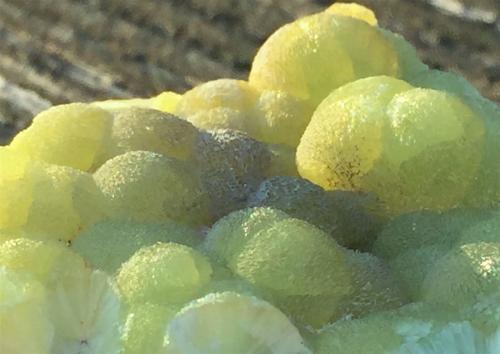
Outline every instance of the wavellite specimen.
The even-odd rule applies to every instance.
[[[498,341],[500,339],[498,336],[500,332],[498,325],[498,321],[500,314],[500,294],[499,290],[494,292],[480,297],[478,301],[472,307],[466,307],[466,309],[461,311],[464,315],[464,317],[471,318],[471,322],[487,336],[496,337],[497,342],[492,341],[491,346],[493,352],[500,345]]]
[[[390,43],[396,51],[398,59],[399,69],[399,77],[408,80],[419,74],[428,70],[428,66],[421,61],[415,48],[402,36],[398,34],[382,28],[378,28],[382,34]]]
[[[371,25],[377,25],[377,19],[374,12],[368,8],[356,3],[335,3],[325,10],[325,11],[333,14],[346,16],[351,17],[362,20]]]
[[[173,243],[157,243],[157,244],[140,249],[126,262],[121,267],[116,278],[118,287],[123,298],[129,304],[135,304],[147,302],[162,305],[173,305],[182,304],[194,298],[205,284],[209,282],[212,272],[211,265],[205,257],[190,247]]]
[[[2,147],[0,150],[0,161],[2,168],[0,171],[0,230],[14,228],[25,225],[33,198],[32,192],[34,187],[34,180],[38,172],[37,168],[33,164],[27,155],[21,153],[15,152],[8,148]]]
[[[499,216],[498,209],[470,209],[461,208],[443,212],[419,211],[399,216],[387,224],[379,234],[372,250],[376,255],[386,260],[406,296],[414,301],[430,301],[428,297],[432,296],[434,302],[447,297],[446,304],[456,303],[463,304],[469,296],[474,300],[474,294],[485,294],[496,290],[494,277],[495,269],[495,246],[500,241],[499,230]],[[481,266],[485,266],[483,274],[474,277],[474,272],[481,273]],[[449,299],[452,292],[454,299]]]
[[[0,170],[0,195],[2,216],[0,216],[0,240],[19,237],[25,237],[41,239],[67,241],[72,240],[82,230],[105,217],[105,199],[97,187],[91,175],[83,171],[65,166],[52,165],[39,161],[29,159],[27,155],[10,148],[5,148],[0,151],[0,165],[8,167]],[[16,168],[8,169],[10,164],[15,164]]]
[[[2,333],[0,343],[0,352],[4,353],[15,354],[35,353],[46,354],[50,353],[50,349],[54,334],[54,329],[48,317],[46,302],[46,291],[42,285],[27,274],[17,273],[0,265],[0,329]]]
[[[458,246],[448,253],[437,262],[427,276],[423,283],[422,288],[423,298],[427,301],[437,303],[445,303],[459,308],[465,305],[470,305],[476,303],[480,297],[496,292],[500,290],[500,243],[477,242]]]
[[[35,288],[37,296],[45,292],[44,304],[42,309],[34,309],[31,315],[36,316],[28,325],[35,326],[44,319],[40,317],[45,313],[50,325],[32,334],[36,336],[43,335],[45,331],[53,329],[52,338],[48,344],[50,349],[45,353],[58,354],[72,353],[117,354],[120,349],[119,342],[121,321],[120,316],[121,303],[108,277],[99,271],[95,271],[85,265],[84,259],[60,244],[53,242],[44,242],[20,238],[0,243],[0,267],[26,276],[41,284]],[[5,333],[2,329],[2,343],[13,344],[10,340],[15,340],[17,335],[30,328],[25,325],[20,328],[18,334],[7,332],[14,337],[5,337]],[[19,344],[29,345],[33,338],[28,337],[14,347],[19,348]],[[20,322],[24,320],[24,313],[18,312]],[[43,354],[43,345],[39,348]],[[4,305],[2,300],[0,308]]]
[[[304,221],[292,218],[283,212],[269,208],[252,208],[232,213],[217,222],[207,236],[204,249],[218,264],[224,264],[236,275],[244,279],[273,303],[301,324],[318,328],[344,316],[360,316],[373,311],[397,307],[404,301],[386,266],[382,262],[372,255],[348,251],[339,246],[325,233]]]
[[[364,249],[369,249],[376,237],[378,222],[367,211],[364,204],[367,204],[368,197],[359,193],[338,191],[332,192],[325,191],[320,187],[304,179],[286,176],[276,176],[263,181],[256,192],[248,198],[248,207],[272,207],[286,212],[291,216],[307,221],[321,229],[333,237],[340,245],[351,248]]]
[[[282,212],[267,208],[255,208],[234,212],[219,221],[207,236],[205,247],[211,257],[226,265],[236,275],[246,280],[257,288],[261,289],[270,295],[274,304],[300,322],[319,328],[337,314],[339,301],[351,291],[352,274],[343,249],[335,241],[322,231],[304,221],[292,218]]]
[[[258,97],[258,92],[247,84],[245,81],[229,79],[219,79],[202,84],[184,93],[176,107],[176,114],[186,119],[198,127],[204,129],[211,129],[224,128],[248,131],[253,130],[253,122],[246,118],[247,111],[251,109]]]
[[[271,157],[271,162],[266,172],[266,176],[270,177],[275,176],[286,176],[299,177],[296,164],[296,153],[295,149],[284,145],[274,144],[272,145],[268,145],[268,149],[270,153]]]
[[[102,270],[110,274],[114,274],[124,262],[126,262],[135,252],[144,247],[153,245],[159,242],[173,242],[193,247],[199,244],[202,240],[201,235],[194,229],[188,226],[170,221],[166,221],[159,223],[137,223],[120,219],[112,219],[97,223],[80,234],[71,244],[71,248],[86,259],[94,268]]]
[[[233,256],[239,253],[246,241],[263,229],[273,225],[277,222],[288,219],[289,215],[282,211],[276,209],[263,207],[259,208],[253,208],[245,209],[233,212],[227,215],[216,222],[208,233],[204,243],[204,248],[211,258],[222,263],[229,263]]]
[[[33,159],[55,164],[72,167],[86,171],[90,170],[98,156],[104,140],[106,133],[110,128],[112,118],[110,114],[101,108],[88,104],[74,103],[53,107],[41,113],[34,118],[32,125],[17,135],[10,145],[14,149],[27,154]]]
[[[422,287],[427,275],[432,272],[434,268],[442,257],[446,256],[450,249],[441,245],[430,245],[416,248],[405,251],[394,258],[387,261],[387,263],[402,292],[406,298],[412,301],[423,301]]]
[[[184,93],[165,92],[155,97],[67,104],[45,110],[6,147],[0,147],[0,354],[500,354],[500,109],[458,75],[428,69],[405,38],[379,27],[375,13],[362,5],[337,2],[322,12],[299,19],[277,30],[258,50],[248,80],[220,79],[202,83]]]
[[[347,318],[345,317],[357,318],[365,316],[370,313],[398,308],[409,301],[402,291],[390,268],[384,261],[369,253],[347,251],[347,257],[353,276],[353,289],[349,295],[343,301],[340,311],[339,318]]]
[[[114,99],[96,102],[91,103],[94,105],[111,112],[126,108],[140,108],[153,109],[169,113],[173,113],[181,96],[173,91],[167,91],[159,94],[159,95],[149,98]]]
[[[305,345],[298,331],[284,314],[268,303],[257,298],[230,292],[210,294],[186,306],[173,318],[168,327],[167,333],[168,343],[163,354],[232,354],[237,353],[260,354],[309,354],[313,353]]]
[[[360,354],[364,353],[383,354],[429,354],[448,353],[459,354],[464,353],[493,354],[497,352],[500,345],[499,337],[500,331],[484,332],[480,323],[480,315],[472,309],[467,310],[471,315],[470,319],[465,319],[457,313],[452,314],[448,308],[427,305],[422,303],[418,303],[405,306],[397,310],[377,313],[360,319],[339,321],[326,328],[313,339],[315,354],[345,353]]]
[[[74,239],[80,231],[106,217],[106,201],[104,196],[98,188],[91,174],[63,166],[45,165],[43,169],[43,177],[37,180],[33,192],[33,200],[26,225],[21,230],[24,235],[37,235],[38,238],[68,241]]]
[[[474,182],[470,187],[465,199],[465,205],[472,207],[478,207],[494,205],[500,198],[500,165],[498,157],[498,152],[500,148],[500,108],[497,103],[484,98],[472,84],[462,77],[456,74],[437,70],[426,70],[412,76],[409,81],[415,86],[445,91],[457,97],[465,102],[483,122],[485,127],[484,148],[480,167]]]
[[[20,239],[10,240],[0,244],[0,265],[14,271],[28,273],[35,279],[43,284],[52,286],[61,279],[69,278],[74,273],[76,277],[77,271],[85,268],[83,259],[60,244],[53,242],[44,242],[21,238]]]
[[[468,242],[481,241],[488,241],[484,237],[491,236],[496,232],[495,220],[498,220],[498,211],[490,210],[457,208],[445,212],[419,211],[401,215],[387,223],[378,235],[377,239],[374,244],[373,251],[376,255],[385,259],[392,259],[408,251],[415,250],[422,247],[439,246],[449,250],[468,234]]]
[[[115,157],[109,160],[95,172],[94,178],[98,187],[102,192],[109,204],[109,214],[115,217],[129,219],[139,222],[160,221],[166,219],[197,225],[206,222],[208,217],[208,200],[198,175],[192,164],[149,151],[132,151]]]
[[[162,349],[164,342],[166,330],[169,322],[177,312],[176,308],[150,303],[144,303],[132,306],[127,310],[126,319],[123,326],[123,331],[121,339],[123,347],[123,354],[132,354],[159,353]]]
[[[297,150],[297,166],[302,177],[306,178],[328,190],[340,189],[373,192],[381,201],[388,215],[424,208],[441,210],[450,208],[462,202],[470,185],[474,180],[481,162],[484,140],[484,123],[461,99],[445,92],[428,89],[414,88],[405,82],[385,75],[359,80],[335,90],[321,104],[315,112],[302,138]]]
[[[302,99],[294,96],[283,90],[257,90],[246,81],[231,79],[219,79],[201,84],[183,94],[176,107],[175,114],[187,120],[197,127],[204,130],[229,129],[242,131],[254,138],[266,143],[279,144],[292,147],[296,147],[303,132],[309,121],[312,111],[312,107]]]
[[[200,180],[209,197],[210,203],[210,211],[215,220],[234,210],[244,207],[250,193],[254,192],[269,170],[272,161],[270,153],[265,144],[255,140],[243,133],[235,130],[223,129],[200,133],[196,142],[195,159],[200,176]]]
[[[171,114],[148,108],[129,107],[127,108],[120,108],[113,111],[113,117],[110,134],[106,138],[105,146],[102,152],[101,163],[113,157],[130,151],[143,150],[159,153],[181,160],[188,160],[193,158],[193,152],[199,131],[191,124]]]
[[[389,38],[375,25],[376,19],[371,11],[358,5],[336,4],[326,11],[299,19],[282,27],[269,37],[259,50],[253,62],[248,83],[261,90],[282,90],[307,101],[313,107],[317,106],[332,90],[357,79],[371,76],[382,75],[400,77],[405,73],[414,71],[409,65],[421,63],[416,59],[414,64],[404,59],[408,54],[399,54],[400,49],[406,49],[405,45],[398,44],[403,40]]]

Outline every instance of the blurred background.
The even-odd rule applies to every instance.
[[[6,144],[14,133],[28,125],[33,115],[53,104],[75,101],[85,101],[153,95],[166,90],[182,92],[201,82],[222,77],[245,78],[257,49],[274,30],[297,17],[320,10],[334,2],[329,0],[0,0],[0,144]],[[500,101],[500,0],[357,0],[375,10],[380,25],[401,34],[414,45],[425,62],[432,67],[457,72],[466,77],[488,98]]]

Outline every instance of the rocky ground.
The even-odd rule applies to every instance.
[[[32,115],[51,105],[71,101],[87,101],[112,97],[146,96],[165,90],[183,91],[200,82],[221,77],[245,77],[257,48],[275,29],[299,16],[316,11],[333,2],[327,0],[38,0],[0,0],[0,144],[8,142],[14,133],[29,124]],[[402,34],[415,45],[426,62],[433,67],[459,72],[469,79],[489,98],[500,101],[500,2],[496,0],[358,0],[376,11],[382,26]]]

